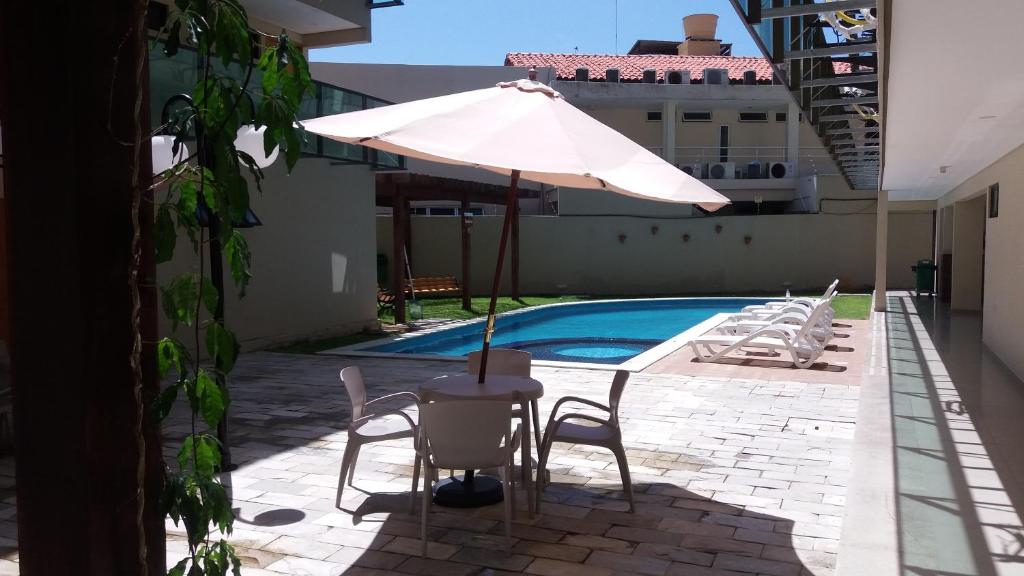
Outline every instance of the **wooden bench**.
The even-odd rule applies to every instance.
[[[412,283],[416,297],[432,297],[455,296],[461,295],[462,290],[455,276],[444,276],[442,277],[431,277],[413,278]],[[393,309],[396,296],[390,289],[378,289],[377,302],[380,310],[391,308]],[[408,298],[412,296],[409,280],[405,281],[405,292]]]
[[[455,277],[453,276],[445,276],[441,277],[433,277],[413,278],[412,285],[417,296],[446,296],[461,295],[462,291]],[[406,293],[410,292],[408,281],[406,284]]]

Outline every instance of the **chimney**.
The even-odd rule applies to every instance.
[[[715,38],[718,16],[714,14],[694,14],[683,18],[684,42],[678,45],[678,55],[717,56],[721,54],[721,41]]]

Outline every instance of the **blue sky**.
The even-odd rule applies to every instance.
[[[407,0],[404,6],[373,10],[372,43],[311,51],[311,61],[378,63],[477,65],[502,65],[507,52],[542,52],[624,54],[637,39],[682,40],[682,17],[694,13],[715,13],[719,15],[718,37],[734,45],[733,55],[760,55],[728,0]],[[616,50],[616,2],[618,6],[618,41]]]

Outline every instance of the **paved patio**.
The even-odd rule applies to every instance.
[[[239,514],[233,539],[250,575],[307,574],[313,575],[406,573],[461,574],[520,572],[535,574],[718,574],[825,575],[834,573],[859,388],[840,385],[634,373],[625,392],[621,417],[638,505],[637,514],[628,514],[612,455],[585,447],[555,445],[550,463],[553,485],[544,493],[543,513],[529,519],[521,492],[512,555],[504,555],[501,505],[473,510],[433,508],[428,559],[419,558],[419,517],[407,514],[413,455],[408,441],[363,448],[355,476],[355,488],[346,488],[342,511],[334,508],[334,493],[351,408],[336,373],[349,362],[362,366],[373,397],[401,390],[414,390],[423,379],[461,371],[461,363],[326,357],[257,353],[243,356],[233,382],[232,444],[234,460],[242,466],[229,477]],[[537,368],[535,374],[547,387],[540,406],[543,419],[557,398],[569,394],[606,399],[611,371]],[[170,524],[169,559],[185,553],[180,530]],[[172,436],[184,431],[184,420],[176,420],[167,429]]]

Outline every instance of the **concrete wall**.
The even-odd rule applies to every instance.
[[[376,321],[376,253],[373,241],[375,233],[373,173],[365,166],[332,166],[324,159],[301,159],[290,176],[285,173],[283,160],[276,162],[267,172],[262,196],[251,186],[252,208],[264,225],[244,231],[253,255],[253,278],[245,298],[238,301],[229,272],[225,269],[225,282],[229,296],[225,302],[227,322],[247,350],[309,337],[336,335],[357,331]],[[166,284],[173,275],[196,267],[187,238],[179,237],[174,261],[159,266],[158,275],[161,284]],[[161,320],[161,330],[165,335],[169,330],[169,322]],[[188,343],[188,334],[183,332],[177,335]]]
[[[939,200],[940,206],[947,206],[980,193],[985,193],[991,184],[1000,183],[1000,204],[998,218],[986,219],[986,236],[984,278],[983,340],[1018,376],[1024,378],[1024,306],[1020,306],[1021,288],[1024,284],[1024,256],[1022,231],[1024,227],[1024,145],[1009,153],[958,186]],[[960,263],[955,247],[955,233],[954,229],[954,271]]]
[[[523,293],[642,294],[721,294],[766,291],[780,293],[782,282],[792,282],[796,290],[823,287],[838,275],[845,290],[862,290],[874,283],[875,214],[851,215],[797,215],[671,219],[624,217],[523,217],[521,223],[521,286]],[[461,275],[459,227],[457,218],[413,217],[413,275]],[[888,263],[890,287],[910,287],[914,283],[910,265],[931,253],[931,213],[891,213]],[[474,218],[471,260],[473,293],[486,295],[493,272],[501,221],[495,217]],[[378,217],[378,252],[391,255],[391,217]],[[752,239],[748,246],[743,240],[748,234]],[[619,241],[619,233],[626,235],[625,242]],[[683,233],[691,237],[684,243]]]

